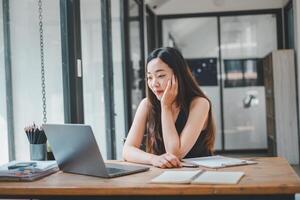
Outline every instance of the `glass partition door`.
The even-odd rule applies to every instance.
[[[217,125],[217,131],[215,147],[216,150],[267,150],[266,120],[265,97],[262,63],[262,59],[273,50],[277,49],[277,16],[274,14],[252,14],[250,15],[223,16],[207,17],[203,16],[162,18],[162,40],[163,46],[170,46],[177,47],[183,54],[200,86],[212,101],[213,107],[213,112],[215,116]]]
[[[105,124],[105,108],[104,99],[103,62],[102,34],[101,13],[101,1],[95,0],[90,0],[88,1],[80,1],[81,24],[82,66],[83,87],[84,109],[84,113],[85,123],[91,125],[97,142],[101,152],[101,153],[105,160],[107,155],[107,150]]]
[[[216,119],[217,129],[215,148],[217,150],[221,149],[222,138],[221,137],[221,123],[220,100],[220,90],[218,78],[219,53],[218,48],[218,32],[217,17],[196,17],[194,18],[172,19],[167,19],[163,21],[163,46],[170,46],[178,48],[186,59],[192,72],[199,84],[201,88],[210,99],[212,102],[213,108],[213,113]]]
[[[224,132],[225,138],[225,150],[256,149],[267,149],[266,121],[265,92],[263,81],[262,58],[273,50],[277,49],[277,38],[276,17],[271,14],[263,14],[261,15],[233,16],[220,18],[221,51],[222,61],[222,71],[224,72],[223,89]]]

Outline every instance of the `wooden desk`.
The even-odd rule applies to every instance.
[[[285,159],[277,157],[270,157],[266,158],[253,158],[259,164],[220,169],[220,171],[244,171],[245,175],[241,180],[239,184],[233,185],[203,185],[177,184],[173,185],[167,184],[151,184],[147,182],[164,170],[152,167],[150,171],[112,179],[107,179],[59,172],[50,176],[34,182],[0,182],[0,198],[25,198],[29,197],[34,198],[55,199],[86,199],[87,197],[101,199],[128,199],[132,200],[139,199],[147,200],[158,199],[200,199],[230,199],[294,199],[294,193],[300,193],[300,179],[290,166]],[[196,170],[184,168],[181,170]]]

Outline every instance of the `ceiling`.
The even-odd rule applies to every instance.
[[[152,10],[155,14],[160,15],[180,14],[193,13],[217,12],[235,11],[246,10],[269,9],[273,9],[280,8],[284,7],[289,0],[145,0],[145,2]]]

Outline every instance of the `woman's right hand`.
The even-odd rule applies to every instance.
[[[180,160],[174,155],[169,153],[167,153],[157,156],[156,154],[151,160],[151,164],[156,167],[163,168],[177,168],[182,167]]]

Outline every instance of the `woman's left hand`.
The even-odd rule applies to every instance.
[[[164,107],[171,107],[171,106],[174,102],[176,99],[176,98],[178,91],[178,83],[176,79],[174,74],[173,73],[171,80],[168,81],[167,86],[161,99],[161,106]]]

